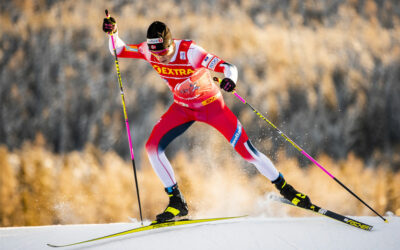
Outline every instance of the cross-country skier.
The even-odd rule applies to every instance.
[[[147,60],[165,82],[173,94],[174,102],[154,127],[146,145],[146,150],[153,168],[162,182],[169,197],[169,203],[165,211],[156,216],[157,223],[188,215],[188,207],[182,194],[178,188],[173,169],[164,152],[169,143],[184,132],[196,121],[204,122],[217,129],[230,143],[239,154],[247,161],[255,165],[258,170],[276,186],[282,196],[299,206],[309,208],[311,204],[309,197],[297,191],[289,184],[285,180],[282,174],[276,169],[271,160],[253,146],[239,120],[225,104],[219,88],[212,81],[209,70],[221,73],[225,76],[219,87],[227,92],[231,92],[235,89],[238,76],[237,67],[208,52],[190,40],[173,39],[169,28],[162,22],[156,21],[151,24],[147,31],[147,40],[139,44],[126,45],[118,36],[118,31],[115,18],[109,17],[103,20],[103,31],[113,35],[116,46],[117,56],[121,58],[133,58]],[[114,54],[111,39],[109,39],[109,50]]]

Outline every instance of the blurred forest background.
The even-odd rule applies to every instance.
[[[11,226],[128,221],[130,217],[138,218],[136,195],[114,61],[108,49],[108,39],[101,29],[105,8],[117,19],[120,37],[127,43],[144,42],[148,25],[155,20],[161,20],[169,25],[175,38],[191,39],[207,50],[236,65],[239,70],[238,92],[340,180],[382,214],[388,211],[400,214],[400,2],[379,0],[258,0],[212,1],[149,0],[131,1],[14,0],[0,2],[0,205],[0,226]],[[275,188],[251,166],[239,157],[221,135],[204,124],[196,123],[186,133],[171,144],[167,151],[193,216],[213,216],[246,214],[272,216],[283,216],[300,212],[267,203],[264,195]],[[151,220],[168,202],[161,183],[153,172],[144,151],[144,146],[153,126],[172,102],[172,94],[148,63],[142,61],[121,58],[120,63],[128,114],[132,131],[144,217]],[[350,215],[374,215],[304,157],[250,110],[231,95],[224,94],[227,103],[238,116],[255,145],[272,159],[290,183],[310,196],[316,204]]]

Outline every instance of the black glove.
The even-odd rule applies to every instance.
[[[103,26],[102,27],[104,32],[109,33],[113,32],[114,33],[118,32],[117,31],[116,26],[116,22],[115,18],[111,17],[107,18],[104,18],[103,22]]]
[[[232,92],[235,89],[236,85],[230,78],[225,78],[221,81],[220,86],[220,88],[228,92]]]

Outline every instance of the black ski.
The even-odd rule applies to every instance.
[[[273,193],[272,193],[270,194],[269,195],[270,199],[286,204],[303,209],[314,212],[320,215],[323,215],[327,217],[354,227],[368,231],[371,231],[373,227],[367,224],[361,222],[342,215],[326,209],[320,207],[314,204],[309,208],[304,208],[297,206],[286,199],[280,196]]]

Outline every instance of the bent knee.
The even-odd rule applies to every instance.
[[[156,143],[149,138],[145,145],[145,150],[146,148],[147,153],[149,153],[157,151],[157,143]]]

